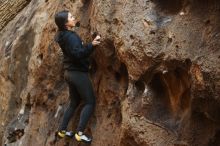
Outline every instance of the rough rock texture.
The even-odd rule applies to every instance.
[[[0,29],[1,31],[3,27],[16,16],[18,12],[24,8],[28,3],[29,5],[30,0],[18,0],[14,1],[8,0],[1,0],[0,3]]]
[[[19,3],[23,9],[12,7],[11,14],[7,9],[3,9],[8,2],[14,7],[19,1],[1,1],[0,23],[1,27],[0,48],[0,110],[1,114],[0,121],[0,144],[10,146],[38,146],[61,145],[84,145],[68,139],[54,141],[54,134],[63,115],[64,110],[68,103],[68,88],[63,79],[62,58],[59,47],[53,40],[56,30],[54,22],[54,14],[60,10],[68,9],[80,19],[81,23],[80,29],[76,30],[86,42],[91,41],[91,33],[96,32],[102,35],[102,42],[92,56],[92,68],[90,73],[97,99],[96,111],[89,123],[87,131],[94,139],[92,146],[196,146],[216,146],[220,145],[220,43],[220,2],[216,0],[140,0],[136,1],[130,0],[59,0],[55,1],[49,0],[32,1]],[[77,111],[68,128],[74,130],[79,117],[79,111]]]

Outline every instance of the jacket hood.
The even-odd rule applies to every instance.
[[[62,42],[65,36],[65,31],[61,31],[57,32],[57,33],[54,38],[54,39],[57,43]]]
[[[73,33],[73,31],[65,30],[66,31],[61,31],[57,32],[57,34],[55,36],[54,40],[58,43],[62,43],[65,39],[66,38],[72,33]]]

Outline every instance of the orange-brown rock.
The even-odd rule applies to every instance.
[[[1,2],[0,39],[0,113],[0,144],[10,146],[19,146],[84,145],[69,139],[54,141],[54,134],[63,116],[64,111],[68,104],[68,88],[63,78],[62,55],[60,48],[53,40],[57,30],[54,21],[54,13],[67,8],[82,22],[80,28],[76,30],[85,42],[91,41],[91,34],[96,32],[102,35],[101,45],[97,47],[91,57],[92,66],[90,72],[91,78],[97,98],[97,104],[95,112],[90,121],[86,132],[94,136],[92,146],[213,146],[220,145],[220,64],[220,16],[220,2],[216,0],[168,0],[164,1],[156,0],[140,0],[136,1],[126,0],[58,0],[20,1],[10,1]],[[68,129],[74,130],[79,118],[80,108],[71,121]]]

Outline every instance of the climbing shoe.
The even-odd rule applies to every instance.
[[[82,133],[76,133],[75,136],[76,141],[81,142],[87,143],[91,143],[92,142],[92,138]]]
[[[68,137],[71,138],[75,135],[74,134],[72,131],[68,131],[62,130],[63,131],[58,131],[56,135],[60,138]]]

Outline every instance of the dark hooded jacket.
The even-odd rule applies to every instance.
[[[82,41],[76,32],[66,30],[58,33],[55,39],[58,43],[64,55],[63,64],[64,62],[64,69],[67,70],[72,70],[77,71],[88,72],[89,68],[89,57],[91,53],[92,53],[94,49],[93,48],[92,43],[90,43],[86,45],[84,45]]]

